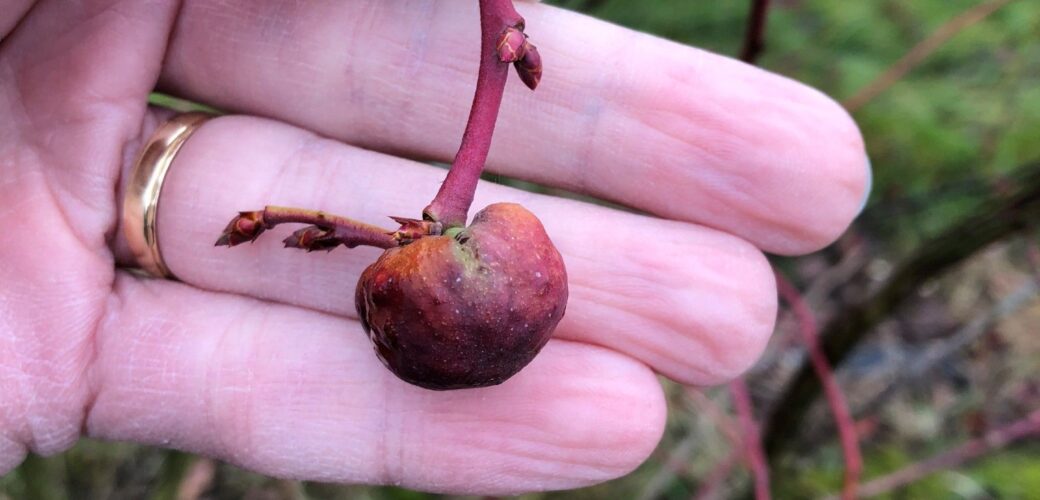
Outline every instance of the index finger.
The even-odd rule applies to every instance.
[[[514,77],[507,93],[488,165],[492,171],[602,197],[662,216],[711,226],[741,236],[767,251],[789,254],[812,251],[834,240],[855,216],[864,193],[867,174],[866,158],[857,126],[835,102],[807,86],[730,59],[635,32],[571,12],[540,4],[519,4],[530,34],[546,61],[546,72],[538,91],[530,94]],[[227,2],[185,2],[162,76],[166,88],[216,106],[278,118],[367,148],[424,158],[450,160],[461,137],[473,89],[479,39],[476,2],[371,0],[345,3],[256,3],[238,0]]]

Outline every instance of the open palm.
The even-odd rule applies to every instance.
[[[772,329],[776,306],[772,273],[762,251],[796,255],[822,247],[841,233],[857,212],[868,176],[860,133],[840,107],[807,87],[728,59],[640,34],[548,6],[520,5],[548,67],[541,87],[532,95],[514,78],[508,89],[488,167],[493,171],[614,201],[643,211],[643,215],[486,184],[479,188],[475,208],[496,201],[519,201],[539,215],[565,258],[571,278],[571,301],[554,339],[530,366],[500,387],[440,393],[408,386],[380,366],[354,315],[352,292],[360,271],[379,254],[373,248],[306,255],[281,249],[276,236],[233,250],[211,247],[230,214],[268,204],[313,207],[381,224],[386,214],[417,215],[436,191],[444,172],[416,160],[449,160],[465,123],[477,61],[477,2],[456,0],[357,0],[349,2],[269,2],[0,0],[0,403],[0,474],[17,465],[27,452],[59,453],[84,435],[159,445],[212,455],[269,475],[334,481],[396,484],[427,490],[493,494],[578,487],[622,475],[643,461],[660,438],[666,410],[655,372],[684,384],[716,384],[738,375],[757,359]],[[241,114],[212,119],[185,144],[166,181],[159,218],[162,253],[180,282],[150,279],[124,269],[134,264],[120,228],[121,185],[142,142],[168,114],[146,106],[154,87]]]

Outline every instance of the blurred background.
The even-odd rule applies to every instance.
[[[524,498],[752,498],[767,485],[774,498],[819,498],[842,493],[885,498],[1040,499],[1040,163],[1040,0],[773,0],[755,63],[823,90],[846,105],[862,129],[874,168],[874,191],[865,212],[837,244],[807,257],[773,259],[781,278],[782,307],[776,333],[767,354],[745,378],[727,387],[691,389],[664,382],[670,401],[669,423],[662,443],[646,463],[629,476],[585,490],[531,495]],[[436,496],[390,488],[348,487],[276,480],[178,452],[85,440],[67,453],[50,458],[30,457],[20,468],[0,480],[0,500],[82,498],[424,499]],[[743,49],[752,1],[560,0],[550,3],[721,54],[752,56]],[[543,191],[540,187],[493,176],[491,180]]]

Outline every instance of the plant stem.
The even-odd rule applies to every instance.
[[[729,383],[730,394],[736,411],[743,436],[742,446],[751,472],[754,479],[754,491],[756,500],[767,500],[771,498],[770,487],[769,470],[765,454],[763,450],[759,425],[755,422],[750,392],[744,380],[739,378]]]
[[[988,432],[982,437],[973,439],[953,448],[939,453],[923,461],[913,463],[895,472],[871,480],[862,485],[859,493],[861,497],[869,497],[883,494],[919,480],[936,472],[959,466],[964,463],[982,456],[994,450],[998,450],[1018,440],[1034,436],[1040,436],[1040,410],[1035,410],[1026,417],[1000,428]]]
[[[287,247],[301,248],[307,250],[329,250],[342,244],[350,248],[362,245],[388,249],[399,245],[391,232],[382,228],[339,216],[313,210],[275,206],[267,206],[263,211],[242,212],[227,225],[216,246],[232,246],[253,241],[267,230],[284,223],[299,223],[312,225],[296,232],[284,241]]]
[[[941,26],[916,45],[900,59],[894,63],[880,75],[853,95],[842,102],[846,109],[851,113],[857,111],[900,80],[951,39],[962,31],[980,22],[1001,8],[1009,4],[1011,0],[990,0],[973,6]]]
[[[500,60],[497,47],[507,29],[514,28],[522,31],[524,20],[515,10],[511,0],[480,0],[481,36],[481,54],[476,89],[470,114],[460,147],[445,180],[434,199],[423,211],[425,218],[442,223],[445,230],[454,227],[464,226],[474,197],[475,190],[487,158],[508,74],[509,64]]]
[[[740,59],[751,64],[755,64],[764,47],[764,41],[769,5],[769,0],[752,0],[749,14],[747,27],[745,31],[745,39],[740,54]]]
[[[851,500],[855,498],[863,463],[854,421],[849,409],[845,396],[837,382],[830,364],[819,345],[818,330],[814,314],[798,290],[781,272],[776,271],[776,280],[780,296],[788,303],[796,318],[800,330],[802,343],[806,346],[810,362],[822,387],[837,428],[843,453],[845,472],[842,499]]]

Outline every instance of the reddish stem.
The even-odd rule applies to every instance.
[[[741,50],[740,59],[749,63],[754,64],[760,55],[764,47],[765,30],[769,6],[769,0],[752,0],[750,11],[748,17],[748,24],[745,33],[745,37],[743,46]]]
[[[1034,436],[1040,436],[1040,410],[1035,410],[1026,417],[1000,428],[987,432],[983,437],[974,439],[920,462],[915,462],[895,472],[871,480],[863,484],[859,492],[862,497],[879,495],[919,480],[933,473],[958,466],[968,461],[979,457],[991,451],[1002,448],[1015,441]]]
[[[855,424],[843,393],[837,383],[832,369],[818,342],[818,330],[814,316],[797,289],[781,273],[775,272],[779,294],[790,306],[797,320],[801,334],[801,340],[805,345],[813,368],[822,385],[828,405],[834,417],[839,435],[846,467],[842,495],[842,499],[852,499],[856,497],[862,466],[862,459]]]
[[[730,391],[734,406],[738,414],[740,424],[744,435],[743,446],[755,483],[755,500],[767,500],[771,498],[769,472],[761,440],[759,426],[754,420],[752,403],[749,391],[744,379],[737,379],[729,384]]]
[[[267,230],[284,223],[300,223],[313,225],[297,231],[284,241],[286,246],[311,250],[329,250],[341,244],[351,248],[361,245],[383,248],[392,248],[399,244],[393,233],[382,228],[339,216],[313,210],[274,206],[267,206],[263,211],[242,212],[230,222],[216,243],[217,246],[232,246],[253,241]]]
[[[424,217],[443,224],[444,229],[465,225],[476,188],[487,158],[508,75],[509,63],[501,61],[498,47],[510,27],[523,31],[524,20],[515,10],[511,0],[480,0],[481,36],[481,54],[476,89],[469,118],[460,147],[447,176],[434,199],[424,210]]]

